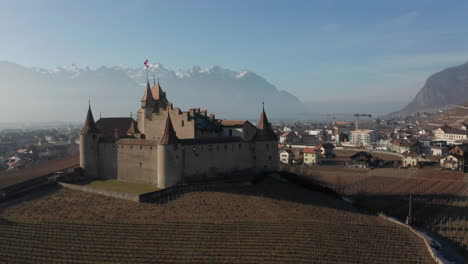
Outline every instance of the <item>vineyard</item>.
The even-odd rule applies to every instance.
[[[356,204],[377,211],[382,211],[389,215],[405,221],[409,208],[409,196],[412,195],[412,216],[413,224],[448,239],[449,243],[466,252],[468,248],[468,183],[462,174],[432,170],[412,170],[410,175],[405,175],[404,169],[399,176],[388,174],[379,174],[379,170],[360,172],[356,171],[347,173],[327,171],[300,170],[299,174],[311,179],[316,183],[334,190],[342,195],[353,198]]]
[[[42,193],[0,206],[0,262],[13,263],[434,263],[422,240],[404,227],[373,215],[364,214],[346,203],[323,193],[309,191],[295,185],[272,180],[267,180],[259,184],[238,188],[188,187],[152,203],[141,204],[67,189],[51,188]]]

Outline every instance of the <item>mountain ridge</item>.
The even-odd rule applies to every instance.
[[[140,107],[139,103],[147,81],[146,76],[146,71],[143,67],[135,68],[124,65],[112,66],[102,66],[94,69],[87,67],[78,67],[74,65],[49,69],[34,67],[29,68],[10,62],[0,61],[0,91],[9,94],[9,100],[0,106],[0,120],[10,121],[15,120],[80,120],[84,118],[87,103],[91,98],[93,110],[104,113],[104,116],[128,116],[131,112],[135,113]],[[163,89],[167,92],[168,98],[175,106],[185,110],[195,107],[201,107],[207,109],[219,118],[256,120],[261,112],[261,102],[265,101],[267,112],[274,119],[293,117],[296,113],[304,111],[304,105],[300,100],[289,92],[280,90],[256,73],[246,70],[235,71],[216,66],[205,68],[197,66],[184,70],[175,71],[165,68],[161,63],[149,66],[148,73],[151,85],[158,77]],[[37,108],[36,113],[29,113],[17,105]],[[15,118],[8,115],[14,108],[21,109],[14,112]]]
[[[409,104],[401,110],[393,113],[390,115],[405,115],[420,112],[431,112],[443,109],[447,109],[463,103],[468,100],[468,62],[461,65],[446,68],[429,76],[424,85]]]

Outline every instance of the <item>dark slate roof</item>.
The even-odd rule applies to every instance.
[[[468,133],[466,130],[463,130],[451,127],[447,125],[445,125],[439,128],[445,132],[443,133],[454,134],[467,135]]]
[[[94,133],[100,132],[99,131],[99,130],[95,123],[91,109],[90,105],[88,109],[87,115],[84,126],[81,131],[81,134]]]
[[[274,132],[271,127],[270,123],[269,123],[265,112],[263,108],[263,110],[261,114],[260,119],[257,125],[257,132],[255,138],[256,140],[273,141],[277,141],[278,137]]]
[[[358,152],[350,157],[350,159],[355,159],[361,157],[362,157],[367,160],[370,161],[372,157],[373,156],[369,153],[363,151],[359,151],[361,152]]]
[[[221,131],[222,128],[220,123],[217,122],[217,120],[213,119],[199,113],[200,112],[196,112],[194,113],[195,127],[199,129],[208,130]]]
[[[127,131],[128,131],[133,121],[134,122],[136,126],[136,122],[133,118],[127,117],[114,117],[112,118],[100,118],[96,123],[96,124],[98,128],[103,134],[103,136],[108,137],[114,137],[114,133],[115,129],[117,129],[118,137],[123,137],[127,135]]]

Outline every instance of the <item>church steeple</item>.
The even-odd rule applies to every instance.
[[[165,129],[161,138],[159,144],[163,145],[172,144],[177,144],[178,142],[179,141],[174,129],[172,123],[170,116],[169,111],[168,112],[167,118],[166,120]]]
[[[85,122],[83,129],[81,130],[81,134],[83,135],[89,133],[95,133],[99,132],[99,131],[95,123],[92,112],[90,104],[90,102],[89,101],[89,106]]]
[[[272,129],[267,117],[264,107],[264,103],[262,101],[262,112],[259,121],[257,125],[257,133],[256,138],[259,140],[277,140],[278,138],[277,136]]]

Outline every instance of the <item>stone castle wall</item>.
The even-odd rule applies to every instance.
[[[99,162],[102,172],[108,174],[103,177],[114,178],[124,181],[151,184],[163,188],[177,184],[184,180],[192,180],[207,179],[239,172],[251,171],[253,173],[265,170],[276,170],[277,166],[277,146],[275,141],[248,142],[242,141],[235,141],[227,143],[197,144],[158,145],[154,140],[139,140],[140,144],[100,144],[101,153],[106,153],[106,157],[100,157]]]
[[[157,150],[157,145],[133,145],[117,144],[117,179],[122,181],[144,183],[155,185],[157,185],[158,180],[157,175],[157,159],[158,155]]]

